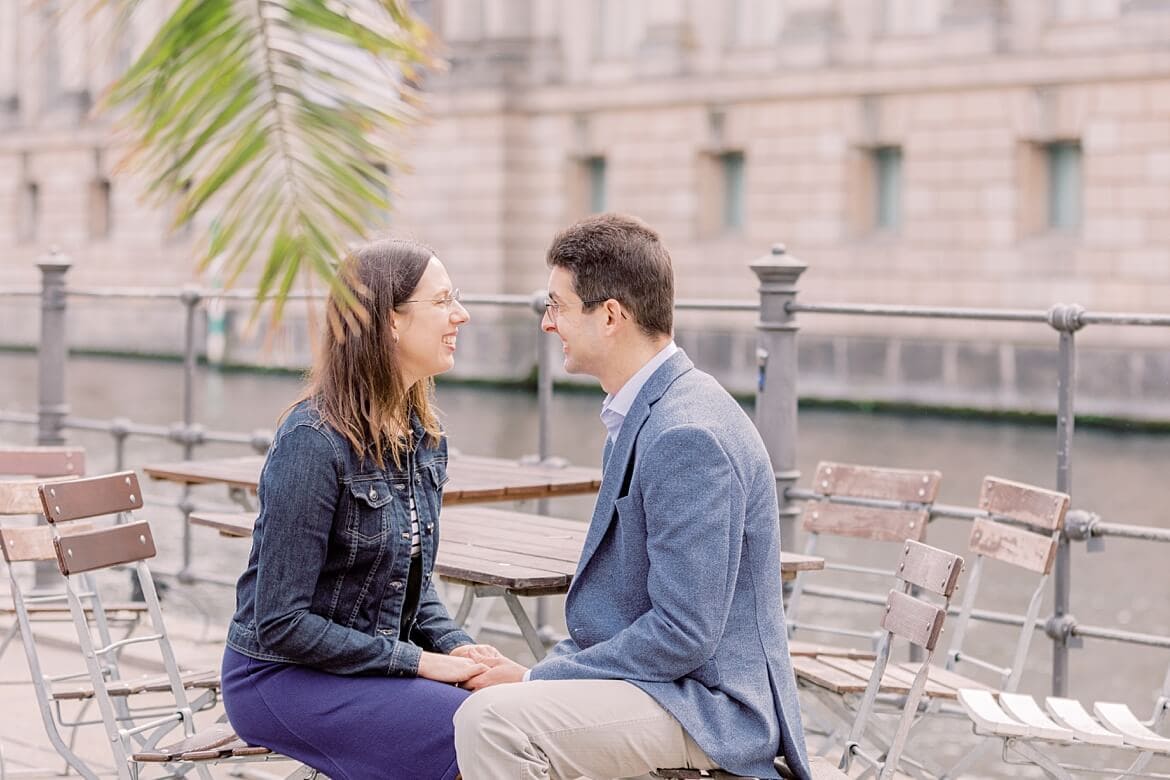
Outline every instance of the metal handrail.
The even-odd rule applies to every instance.
[[[43,287],[0,287],[0,298],[42,298],[42,378],[51,386],[48,396],[42,386],[38,414],[0,411],[0,421],[39,425],[38,443],[58,444],[63,429],[106,431],[114,438],[118,469],[122,467],[125,440],[131,435],[167,439],[180,444],[189,459],[197,446],[212,442],[248,445],[262,453],[271,441],[271,432],[208,431],[194,421],[192,387],[196,366],[196,307],[218,300],[257,302],[256,290],[207,288],[191,285],[180,288],[108,286],[71,288],[64,285],[69,263],[55,254],[41,263]],[[806,266],[787,257],[781,245],[751,266],[761,281],[759,300],[679,299],[675,307],[682,310],[759,313],[759,392],[756,413],[769,412],[769,420],[756,420],[771,454],[781,498],[782,535],[791,531],[796,512],[788,502],[820,497],[796,487],[794,384],[785,380],[765,394],[765,375],[768,359],[781,362],[777,370],[796,376],[795,314],[860,316],[1042,324],[1058,332],[1059,339],[1057,431],[1057,489],[1071,494],[1072,431],[1075,424],[1074,386],[1076,360],[1075,333],[1089,325],[1170,327],[1170,314],[1091,312],[1076,304],[1058,304],[1044,310],[840,303],[807,303],[796,300],[796,282]],[[181,302],[186,310],[184,357],[183,420],[170,425],[150,425],[119,418],[107,420],[69,416],[63,393],[64,313],[66,298],[160,300]],[[1093,513],[1075,509],[1068,514],[1054,569],[1054,610],[1042,627],[1054,639],[1053,692],[1063,696],[1067,686],[1067,650],[1074,636],[1170,646],[1170,639],[1103,627],[1079,625],[1069,610],[1069,541],[1086,541],[1091,551],[1108,537],[1170,542],[1170,529],[1106,522]],[[553,361],[550,337],[538,338],[539,456],[548,457],[550,440]],[[467,294],[463,300],[469,304],[525,308],[542,315],[542,292],[527,294]],[[977,509],[934,504],[929,516],[968,520],[988,515]],[[184,523],[184,565],[177,576],[189,581],[190,527]],[[290,292],[287,301],[323,300],[325,292]],[[190,508],[189,487],[183,487],[179,508]],[[998,623],[1008,618],[990,611],[981,617]],[[777,401],[785,408],[773,415],[769,410]]]

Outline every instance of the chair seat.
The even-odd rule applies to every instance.
[[[143,602],[117,602],[109,604],[102,604],[108,618],[117,619],[124,619],[121,613],[128,613],[134,616],[139,616],[147,612],[147,605]],[[66,618],[70,615],[69,606],[65,603],[55,604],[45,603],[37,604],[25,604],[26,611],[32,616],[59,614]],[[0,615],[14,615],[16,611],[14,603],[10,601],[0,601]],[[87,607],[85,611],[90,615],[93,611],[91,607]]]
[[[876,652],[864,649],[841,647],[797,640],[789,640],[789,652],[791,656],[823,656],[830,657],[835,656],[840,657],[862,659],[876,659]]]
[[[123,697],[145,692],[165,692],[170,690],[170,681],[167,675],[162,674],[111,681],[105,686],[110,696]],[[181,677],[185,689],[218,689],[220,685],[218,670],[206,669],[183,672]],[[76,683],[72,684],[57,684],[52,693],[53,700],[82,700],[92,698],[94,694],[93,687],[88,683]]]
[[[794,672],[799,680],[839,694],[864,692],[873,669],[874,659],[828,655],[794,656],[792,660]],[[926,697],[955,700],[960,689],[992,691],[989,687],[978,681],[938,666],[930,666],[925,692]],[[918,667],[912,662],[887,666],[881,682],[880,694],[906,695],[909,691]]]
[[[1119,703],[1096,702],[1093,707],[1093,712],[1105,726],[1121,734],[1127,744],[1140,749],[1170,754],[1170,739],[1160,735],[1150,729],[1136,717],[1126,705]]]
[[[1078,741],[1108,747],[1121,747],[1125,741],[1122,735],[1105,728],[1092,717],[1077,700],[1060,697],[1047,697],[1045,701],[1045,708],[1050,716],[1060,725],[1071,730]]]
[[[221,723],[200,731],[180,741],[148,751],[133,753],[133,760],[148,763],[162,763],[178,761],[205,761],[225,758],[231,756],[255,756],[272,754],[271,750],[265,747],[249,745],[237,736],[230,725]]]

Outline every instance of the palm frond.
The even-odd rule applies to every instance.
[[[287,294],[302,271],[316,274],[337,290],[336,262],[348,244],[389,209],[386,165],[394,156],[383,144],[397,128],[415,118],[417,100],[411,85],[418,69],[432,64],[427,51],[429,31],[405,8],[405,0],[180,0],[178,7],[108,97],[107,104],[124,108],[134,139],[126,164],[148,174],[149,190],[161,201],[179,198],[175,227],[204,212],[213,216],[216,229],[207,242],[202,267],[221,255],[230,281],[258,263],[259,296],[274,300],[274,316],[279,318]],[[131,8],[135,0],[113,0],[118,8]]]

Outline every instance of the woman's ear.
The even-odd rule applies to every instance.
[[[393,342],[397,344],[399,341],[399,325],[397,313],[392,311],[390,315],[390,334]]]

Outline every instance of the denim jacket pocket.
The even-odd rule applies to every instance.
[[[348,533],[360,541],[369,542],[381,542],[385,537],[388,526],[385,507],[393,500],[390,484],[384,480],[360,480],[350,483],[349,488],[352,498],[350,516],[347,526]]]
[[[441,489],[446,485],[449,480],[445,464],[435,461],[426,464],[422,470],[426,472],[432,486],[437,490]]]

